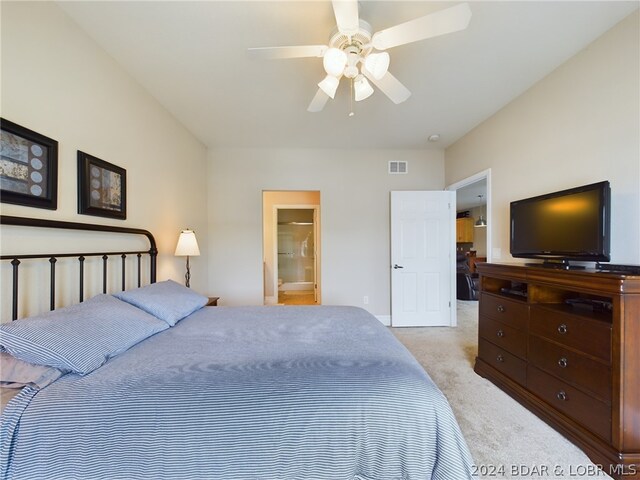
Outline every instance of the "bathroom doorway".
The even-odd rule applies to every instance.
[[[320,305],[320,200],[318,191],[264,191],[263,196],[263,223],[264,227],[263,244],[264,288],[264,303],[268,305]]]
[[[315,220],[316,208],[277,208],[277,269],[278,303],[288,305],[294,304],[299,305],[316,304],[315,253]]]

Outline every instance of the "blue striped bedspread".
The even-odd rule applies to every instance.
[[[149,338],[84,377],[70,373],[40,391],[27,387],[9,403],[2,416],[2,467],[3,479],[110,479],[315,480],[460,480],[472,478],[472,459],[447,400],[410,353],[375,318],[363,310],[351,307],[204,307],[173,327]]]

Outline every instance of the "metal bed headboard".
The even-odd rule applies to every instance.
[[[79,264],[79,302],[84,301],[84,262],[87,257],[102,257],[102,263],[103,293],[107,293],[107,261],[110,256],[119,255],[122,259],[122,290],[125,290],[125,262],[127,255],[137,255],[137,285],[141,287],[141,256],[147,253],[150,257],[150,283],[156,283],[157,259],[157,249],[155,239],[149,231],[141,229],[103,225],[30,218],[0,215],[0,225],[9,225],[29,227],[94,231],[140,235],[148,238],[150,249],[145,251],[129,251],[35,254],[1,255],[0,260],[10,260],[12,267],[12,320],[16,320],[18,316],[18,276],[21,260],[30,259],[48,259],[50,263],[50,309],[55,310],[55,290],[56,272],[55,267],[58,258],[69,257],[77,257]]]

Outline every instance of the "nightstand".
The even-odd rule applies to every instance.
[[[218,301],[220,297],[209,297],[209,300],[206,306],[216,306],[218,305]]]

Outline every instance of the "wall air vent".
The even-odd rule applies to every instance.
[[[391,174],[407,174],[408,172],[408,162],[404,161],[389,161],[388,173]]]

